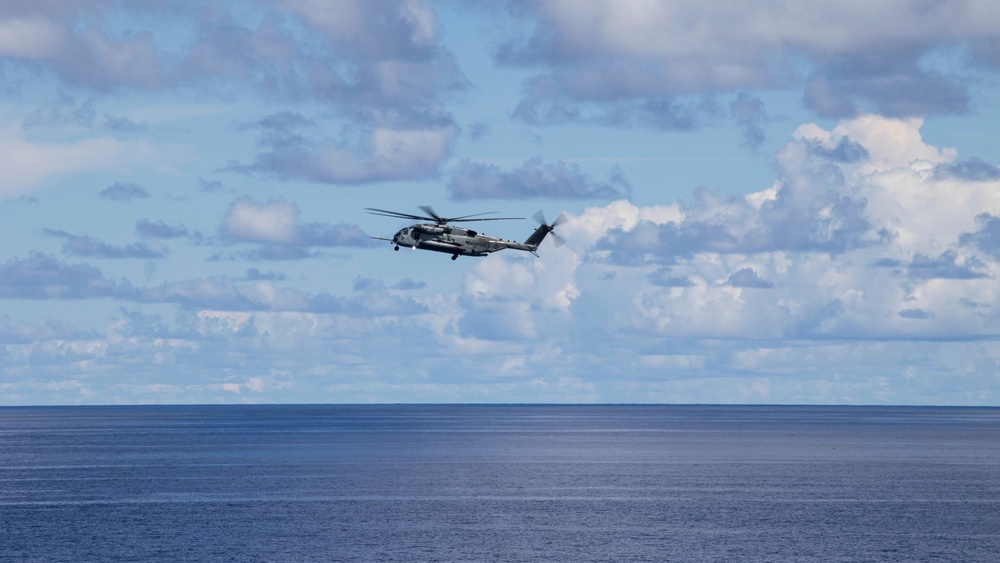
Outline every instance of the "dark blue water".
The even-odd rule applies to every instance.
[[[194,406],[190,407],[0,408],[0,560],[53,561],[701,561],[1000,561],[1000,409],[816,407],[544,406]]]

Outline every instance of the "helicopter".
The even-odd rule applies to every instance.
[[[427,215],[417,215],[373,208],[365,208],[369,214],[416,220],[434,221],[431,223],[418,223],[402,229],[391,238],[372,236],[373,239],[389,241],[397,252],[401,246],[450,254],[453,261],[460,256],[484,257],[493,252],[508,249],[527,251],[537,256],[537,248],[550,232],[559,245],[562,240],[554,233],[554,228],[566,219],[562,213],[552,224],[547,224],[540,210],[534,217],[541,225],[522,243],[492,237],[467,228],[449,225],[451,223],[481,221],[514,220],[525,219],[520,217],[481,217],[494,212],[481,213],[456,217],[441,217],[430,206],[420,206]]]

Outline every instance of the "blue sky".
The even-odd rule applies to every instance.
[[[1000,89],[1000,6],[986,1],[680,3],[636,0],[475,2],[404,0],[149,1],[14,0],[0,8],[0,404],[310,402],[580,402],[937,404],[1000,405]],[[492,211],[508,216],[566,215],[560,248],[546,241],[539,257],[508,250],[480,260],[392,248],[368,236],[389,236],[408,222],[363,213],[366,206],[415,213],[425,204],[450,217]],[[522,241],[536,225],[530,220],[481,224],[488,234]]]

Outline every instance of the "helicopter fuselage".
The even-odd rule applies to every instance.
[[[537,249],[537,245],[529,245],[485,235],[470,229],[445,225],[429,224],[416,224],[405,228],[397,232],[391,240],[397,250],[401,247],[428,250],[450,254],[454,256],[460,255],[469,256],[485,256],[493,252],[510,248],[532,252]]]
[[[481,217],[494,213],[490,212],[456,217],[443,217],[437,214],[428,206],[420,207],[427,215],[417,215],[376,208],[366,208],[367,212],[376,215],[417,220],[432,220],[436,223],[416,223],[399,230],[391,239],[383,237],[373,236],[372,238],[389,241],[397,252],[400,247],[428,250],[452,255],[452,260],[457,259],[459,255],[481,257],[500,250],[513,249],[535,253],[541,243],[549,233],[553,233],[554,226],[561,221],[561,216],[552,224],[546,224],[540,211],[535,217],[541,225],[522,243],[489,236],[467,228],[453,226],[449,223],[461,222],[509,220],[522,219],[515,217]]]

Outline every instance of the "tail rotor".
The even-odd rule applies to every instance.
[[[544,212],[540,210],[533,215],[533,217],[540,225],[546,235],[551,235],[557,247],[564,245],[566,241],[553,230],[559,225],[565,222],[567,219],[564,213],[560,213],[551,224],[547,223]]]

